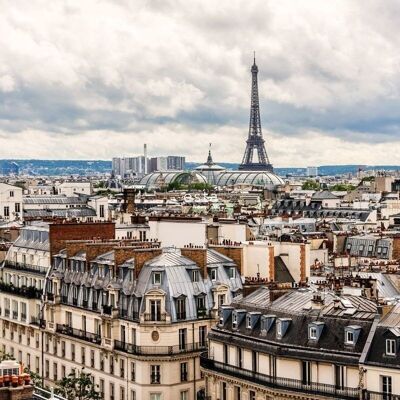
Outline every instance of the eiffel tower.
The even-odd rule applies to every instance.
[[[249,131],[246,148],[244,154],[242,162],[239,166],[239,170],[256,171],[264,171],[273,172],[273,167],[269,160],[264,144],[265,142],[262,135],[259,104],[258,85],[258,81],[257,77],[258,73],[258,68],[255,61],[255,54],[254,57],[254,62],[251,68],[252,78],[251,99],[251,103],[249,127]],[[258,162],[253,161],[255,151],[257,152],[258,158]]]

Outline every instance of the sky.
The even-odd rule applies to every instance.
[[[248,130],[252,57],[255,50],[258,68],[262,127],[270,162],[277,167],[342,164],[400,164],[400,37],[400,8],[397,0],[374,1],[364,0],[325,1],[317,0],[174,0],[88,0],[80,1],[0,0],[0,158],[73,159],[110,159],[116,156],[134,156],[143,153],[143,144],[147,143],[149,156],[185,155],[188,161],[205,161],[210,142],[215,160],[221,162],[241,162]]]

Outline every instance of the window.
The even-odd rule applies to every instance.
[[[281,321],[278,321],[277,324],[277,335],[280,336],[282,335],[282,326]]]
[[[237,367],[242,368],[243,366],[243,357],[242,350],[239,346],[237,349]]]
[[[58,367],[57,363],[53,363],[53,380],[56,381],[58,380]]]
[[[207,326],[200,326],[199,329],[199,344],[201,347],[205,347],[206,345],[207,330]]]
[[[210,277],[211,281],[216,281],[217,279],[217,269],[214,268],[210,270]]]
[[[246,318],[247,323],[246,324],[247,328],[250,329],[252,328],[251,320],[251,316],[249,314]]]
[[[189,395],[187,390],[183,391],[181,391],[180,394],[180,400],[189,400]]]
[[[151,393],[150,396],[150,400],[159,400],[163,399],[161,397],[161,393]]]
[[[104,218],[105,215],[104,210],[104,205],[100,205],[99,212],[100,210],[100,218]]]
[[[177,319],[180,320],[186,319],[186,299],[184,298],[180,298],[176,300],[176,305]]]
[[[317,338],[317,329],[314,327],[310,327],[309,330],[309,339],[311,339],[316,340]]]
[[[70,327],[72,327],[72,313],[68,311],[67,310],[65,314],[66,318],[66,325]]]
[[[99,389],[101,397],[102,398],[104,398],[104,389],[105,385],[104,383],[104,379],[100,379],[99,384]]]
[[[396,354],[396,341],[393,339],[387,339],[386,342],[386,355],[395,356]]]
[[[384,400],[388,400],[391,398],[392,390],[392,378],[389,376],[381,376],[381,383],[383,395],[382,399]]]
[[[75,361],[75,345],[73,344],[71,344],[71,360],[74,361]]]
[[[131,381],[134,382],[135,382],[136,376],[135,362],[131,362]]]
[[[8,206],[4,206],[4,217],[9,217],[9,208]]]
[[[188,366],[187,362],[184,362],[180,364],[180,372],[181,382],[186,382],[188,379]]]
[[[120,359],[120,377],[123,378],[125,377],[125,361],[124,359]]]
[[[251,390],[249,390],[249,400],[256,400],[256,395],[255,391]]]
[[[234,313],[232,315],[232,327],[235,328],[237,327],[237,315],[238,314]]]
[[[122,386],[120,386],[120,400],[126,400],[125,397],[125,388]]]
[[[227,400],[227,384],[226,382],[222,382],[221,389],[221,400]]]
[[[110,392],[109,394],[110,400],[114,400],[115,396],[114,385],[113,383],[110,383]]]
[[[234,279],[236,275],[235,272],[236,272],[235,267],[230,267],[228,270],[228,275],[230,279]]]
[[[150,316],[152,321],[160,321],[161,319],[161,300],[150,300],[150,311],[151,315]]]
[[[307,361],[302,361],[302,383],[305,385],[310,385],[311,381],[311,362]]]
[[[253,372],[258,372],[258,354],[257,352],[253,350],[252,353],[252,368]]]
[[[185,328],[181,329],[179,329],[179,350],[182,351],[186,349],[187,337],[187,329]]]
[[[344,366],[340,365],[335,365],[335,385],[337,389],[343,389],[344,387],[344,379],[345,375],[344,370]]]
[[[109,359],[109,370],[110,374],[114,374],[114,359],[111,355]]]
[[[222,294],[218,295],[218,305],[220,308],[223,304],[224,306],[225,300],[225,294]]]
[[[8,197],[14,197],[14,191],[10,191],[10,196]]]
[[[153,284],[157,285],[161,285],[162,283],[162,276],[161,272],[154,272],[153,275]]]
[[[198,318],[207,316],[206,315],[206,309],[205,296],[203,295],[199,296],[197,296],[196,299],[197,314]]]
[[[85,360],[86,362],[85,355],[85,347],[81,347],[81,362],[84,367],[85,365]]]
[[[199,282],[199,279],[200,275],[198,270],[193,270],[192,273],[192,281],[195,282]]]
[[[15,212],[18,213],[20,212],[20,203],[15,203]]]
[[[151,373],[150,380],[151,384],[160,384],[160,365],[151,365]]]
[[[354,335],[352,331],[346,331],[345,340],[346,344],[354,344]]]
[[[133,390],[131,390],[131,400],[136,400],[136,392]]]
[[[94,350],[91,350],[90,353],[90,362],[91,368],[94,368],[95,366],[95,354]]]
[[[45,360],[45,374],[46,378],[49,378],[50,373],[49,368],[49,360]]]
[[[234,400],[241,400],[241,390],[240,386],[235,386],[234,389]]]
[[[224,363],[227,364],[229,363],[229,350],[227,345],[225,343],[223,346],[223,355]]]

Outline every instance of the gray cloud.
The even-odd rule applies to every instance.
[[[192,160],[204,160],[209,140],[214,143],[215,158],[221,161],[240,161],[247,132],[249,106],[250,68],[253,48],[257,51],[262,119],[271,159],[276,166],[338,163],[399,163],[400,81],[397,28],[400,21],[400,12],[396,1],[342,1],[322,2],[318,0],[296,1],[246,1],[241,0],[205,1],[154,1],[95,0],[50,2],[43,0],[0,0],[2,12],[0,16],[0,157],[81,158],[110,158],[116,155],[134,155],[141,151],[144,142],[148,143],[151,154],[182,153]]]

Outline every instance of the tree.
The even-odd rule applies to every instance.
[[[302,190],[318,190],[320,189],[320,185],[317,181],[313,180],[306,180],[303,184],[302,186]]]
[[[101,394],[96,390],[98,386],[93,383],[93,379],[91,373],[85,373],[83,369],[76,375],[71,373],[56,383],[55,393],[65,397],[66,399],[71,400],[101,400]]]

